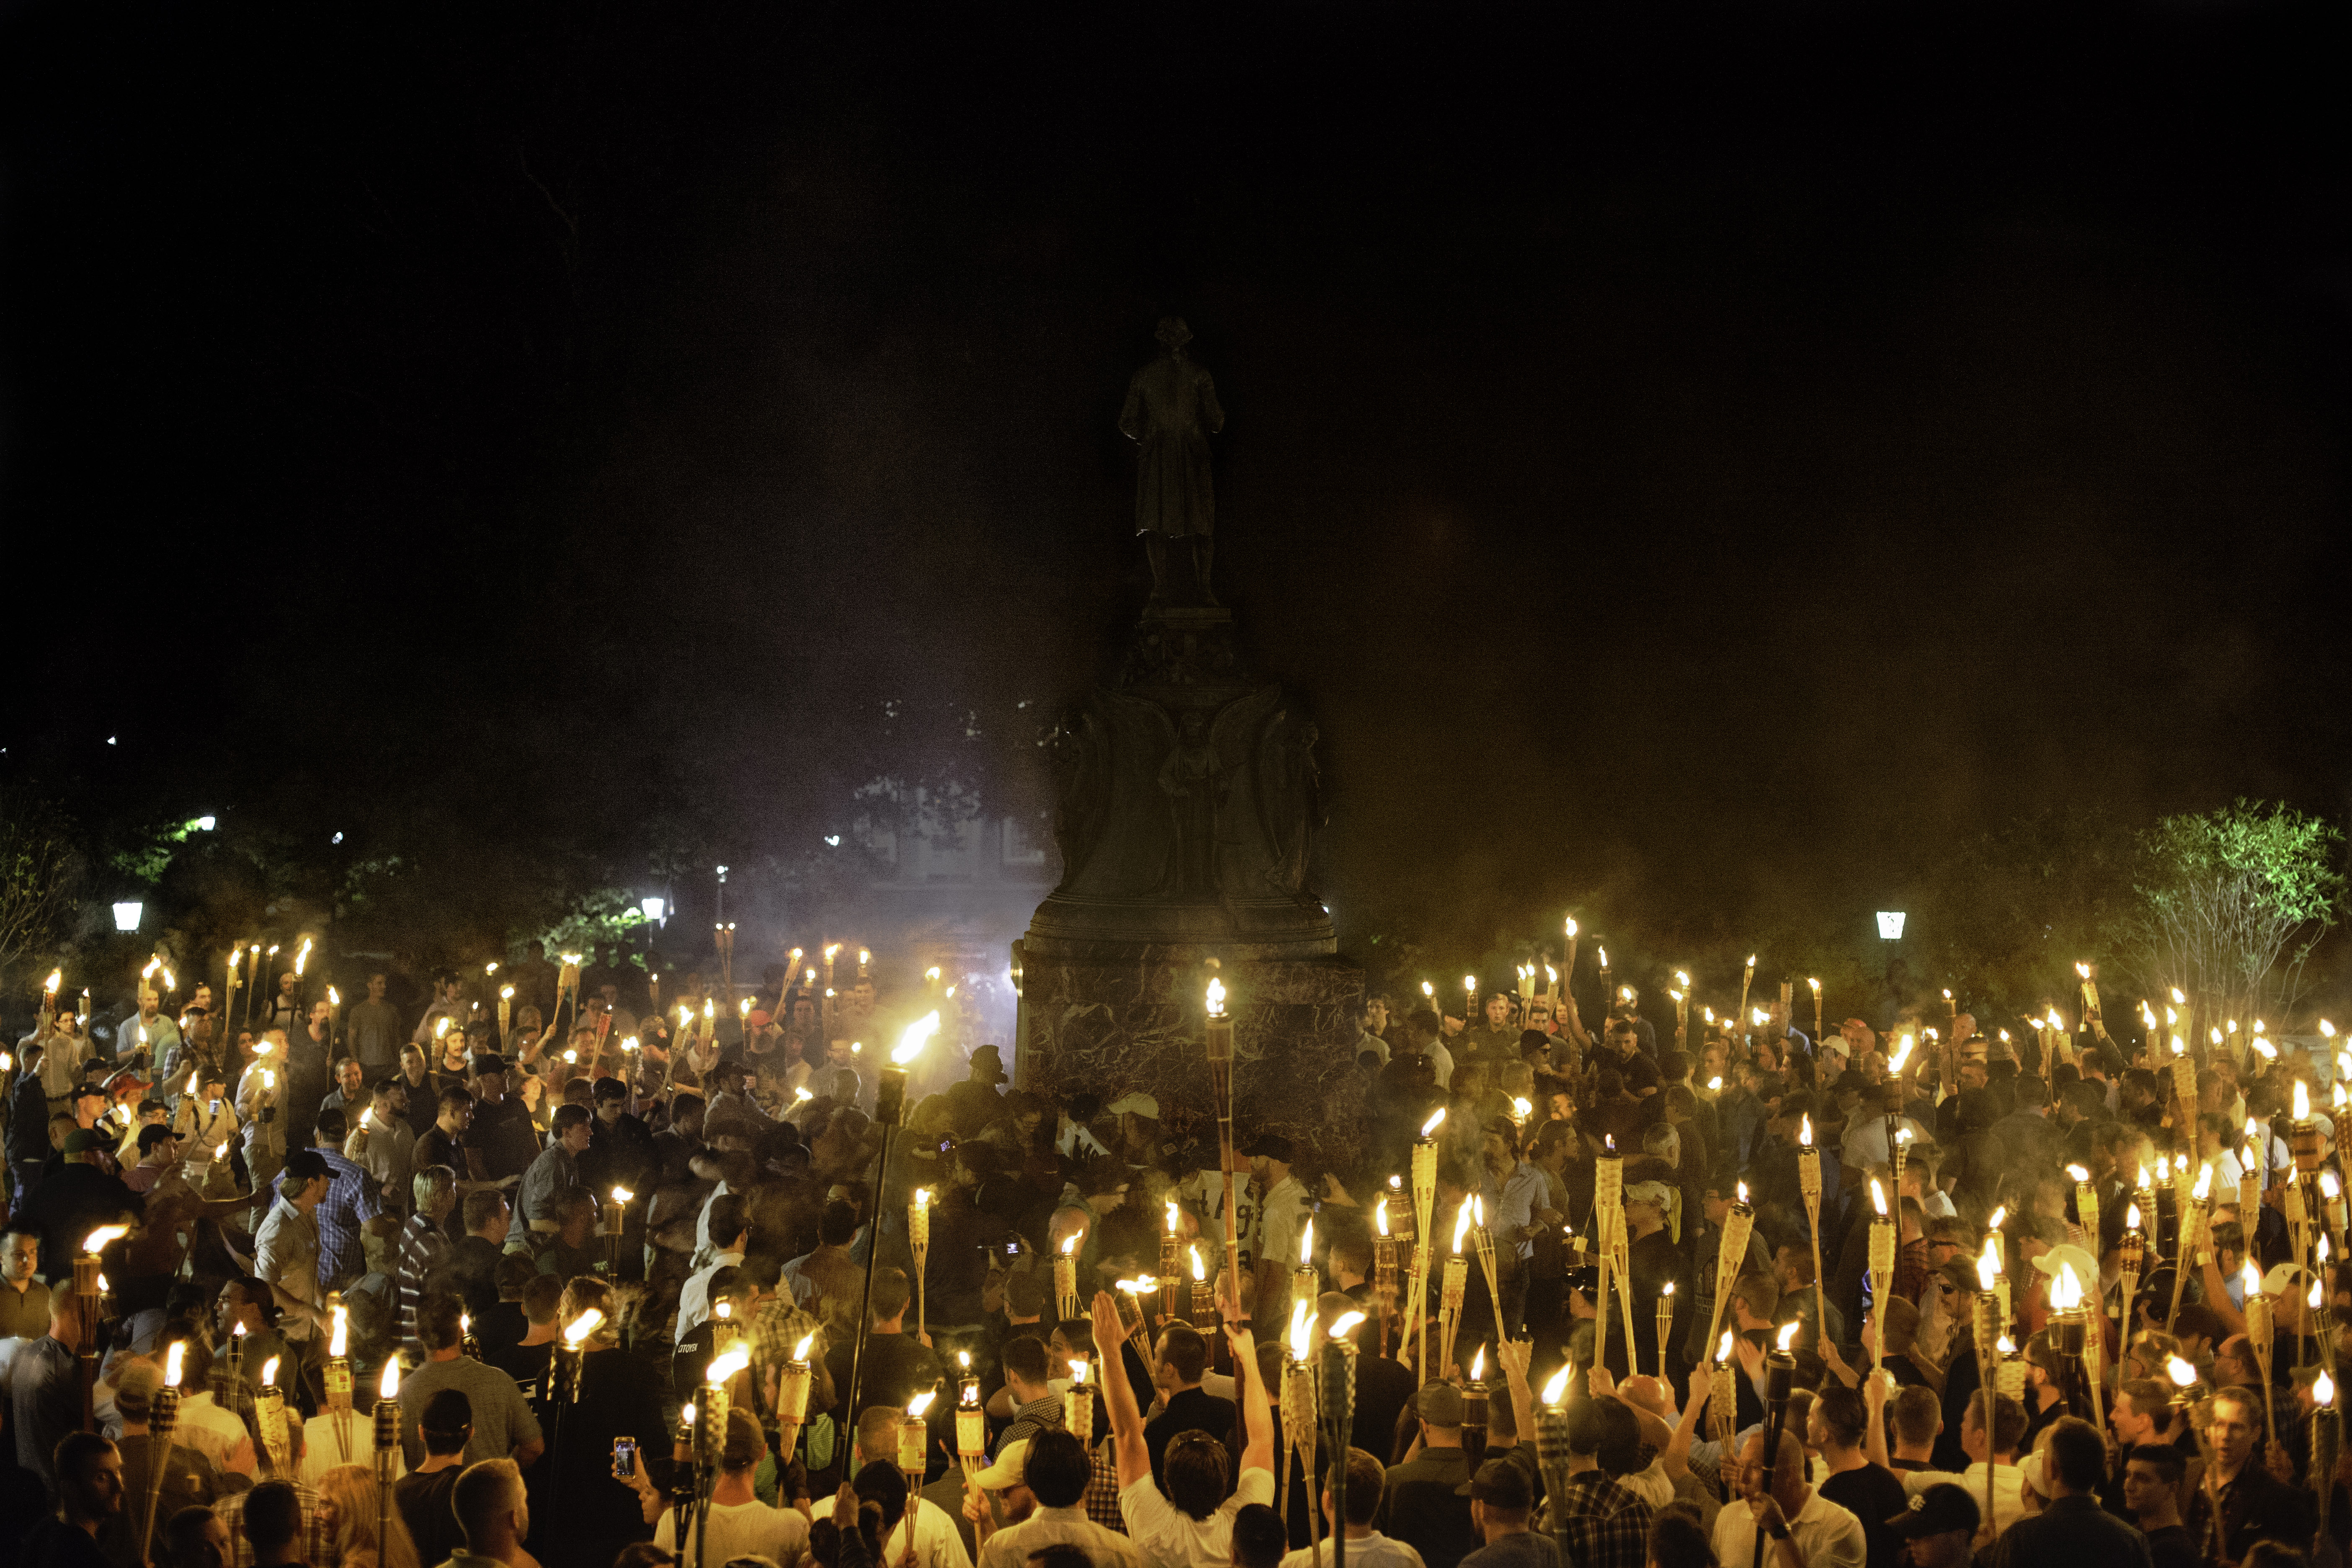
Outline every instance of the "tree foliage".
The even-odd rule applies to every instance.
[[[0,793],[0,973],[58,937],[75,910],[79,867],[72,823],[51,804],[17,790]]]
[[[2142,836],[2135,887],[2138,905],[2126,928],[2126,952],[2148,991],[2176,984],[2234,1016],[2283,1016],[2303,994],[2305,963],[2336,919],[2347,880],[2336,863],[2344,835],[2333,825],[2287,806],[2240,800],[2227,808],[2163,818]]]

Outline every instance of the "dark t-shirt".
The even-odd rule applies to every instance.
[[[1894,1568],[1902,1557],[1903,1541],[1886,1529],[1886,1521],[1905,1514],[1909,1502],[1903,1481],[1892,1470],[1871,1462],[1857,1469],[1835,1474],[1822,1481],[1817,1489],[1822,1496],[1853,1512],[1860,1520],[1865,1534],[1867,1568]]]
[[[1163,1413],[1145,1424],[1145,1436],[1155,1479],[1162,1479],[1164,1457],[1170,1441],[1181,1432],[1196,1429],[1206,1432],[1230,1445],[1237,1411],[1234,1403],[1195,1387],[1180,1392],[1170,1398]]]
[[[2200,1568],[2201,1555],[2183,1524],[2146,1532],[2146,1537],[2154,1568]]]
[[[466,1467],[460,1464],[433,1472],[405,1476],[394,1484],[394,1500],[415,1543],[419,1563],[444,1563],[465,1544],[465,1537],[452,1509],[452,1496],[456,1481]]]
[[[930,1388],[942,1373],[938,1358],[909,1333],[868,1335],[859,1377],[858,1399],[861,1409],[879,1405],[903,1407],[917,1393]],[[847,1399],[850,1378],[851,1343],[846,1341],[829,1349],[825,1359],[840,1397]]]

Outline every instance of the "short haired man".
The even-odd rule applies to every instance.
[[[1345,1547],[1348,1561],[1366,1568],[1426,1568],[1419,1555],[1410,1545],[1385,1536],[1374,1527],[1383,1489],[1385,1468],[1377,1457],[1353,1446],[1347,1450]],[[1301,1548],[1280,1558],[1280,1568],[1327,1568],[1333,1559],[1333,1546],[1328,1538],[1312,1549]],[[1243,1517],[1237,1512],[1233,1541],[1233,1562],[1242,1565],[1245,1545]],[[1337,1520],[1338,1513],[1328,1471],[1320,1498],[1325,1517]]]
[[[1037,1507],[1026,1519],[998,1531],[983,1547],[979,1568],[1027,1568],[1030,1553],[1064,1542],[1082,1548],[1097,1568],[1143,1568],[1144,1559],[1134,1542],[1087,1519],[1082,1501],[1091,1476],[1091,1462],[1086,1449],[1073,1435],[1062,1430],[1040,1430],[1027,1440],[1022,1458],[1020,1481],[1034,1496]]]
[[[1738,1492],[1747,1506],[1726,1505],[1717,1517],[1713,1539],[1719,1562],[1728,1563],[1753,1559],[1755,1531],[1761,1528],[1768,1537],[1766,1562],[1773,1568],[1863,1568],[1867,1559],[1866,1537],[1858,1518],[1807,1484],[1804,1448],[1795,1432],[1781,1432],[1775,1463],[1765,1464],[1765,1432],[1753,1431],[1741,1447],[1737,1474]]]
[[[268,1286],[280,1315],[278,1330],[298,1353],[308,1349],[328,1323],[321,1278],[321,1243],[316,1214],[332,1182],[327,1162],[313,1150],[295,1150],[287,1156],[277,1184],[277,1195],[255,1241],[255,1276]]]
[[[413,1347],[417,1342],[416,1315],[422,1300],[449,1260],[451,1247],[443,1224],[457,1205],[459,1184],[454,1170],[446,1165],[430,1163],[419,1166],[412,1177],[414,1212],[400,1230],[395,1253],[394,1282],[404,1340]]]
[[[2088,1423],[2068,1415],[2052,1423],[2038,1489],[2050,1499],[2040,1513],[2017,1521],[2005,1534],[2000,1552],[2006,1562],[2108,1565],[2134,1568],[2149,1561],[2149,1551],[2140,1532],[2101,1509],[2094,1494],[2105,1474],[2105,1446],[2098,1431]]]
[[[1220,1430],[1184,1430],[1173,1435],[1164,1453],[1163,1480],[1153,1479],[1145,1429],[1124,1364],[1126,1330],[1111,1295],[1097,1291],[1092,1305],[1093,1331],[1105,1402],[1110,1419],[1120,1514],[1128,1534],[1153,1563],[1192,1563],[1231,1558],[1234,1515],[1244,1506],[1274,1500],[1274,1424],[1251,1333],[1246,1328],[1227,1328],[1235,1366],[1243,1372],[1242,1405],[1247,1442],[1231,1495],[1227,1496],[1228,1459]],[[1239,1317],[1239,1303],[1229,1296],[1219,1303],[1230,1321]]]
[[[50,1289],[37,1277],[41,1233],[33,1222],[21,1216],[12,1219],[0,1233],[0,1339],[37,1339],[47,1332],[50,1320]]]
[[[1982,1517],[1976,1500],[1960,1485],[1942,1481],[1927,1489],[1908,1510],[1885,1521],[1886,1530],[1903,1546],[1906,1561],[1916,1568],[1967,1568],[1972,1558],[1972,1543]],[[1729,1518],[1735,1510],[1726,1509],[1723,1517]]]
[[[1023,1442],[1041,1430],[1063,1428],[1065,1419],[1062,1397],[1053,1387],[1049,1358],[1044,1340],[1032,1333],[1020,1333],[1009,1338],[999,1350],[1005,1380],[1005,1394],[1014,1417],[1000,1437],[995,1454],[1000,1459],[1017,1443]]]
[[[2200,1568],[2204,1556],[2189,1534],[2179,1513],[2179,1498],[2187,1466],[2179,1449],[2168,1444],[2140,1444],[2126,1448],[2122,1490],[2125,1507],[2147,1540],[2153,1568]]]
[[[1509,1458],[1492,1458],[1482,1463],[1468,1486],[1473,1524],[1484,1544],[1461,1559],[1463,1568],[1559,1568],[1561,1554],[1549,1538],[1533,1533],[1528,1527],[1533,1503],[1533,1488],[1528,1470]],[[1633,1561],[1601,1555],[1575,1559],[1581,1564],[1601,1564],[1614,1561]],[[1635,1508],[1646,1516],[1646,1506],[1636,1501]],[[1647,1540],[1646,1517],[1640,1536]]]
[[[884,1513],[883,1564],[904,1564],[908,1553],[907,1515],[913,1514],[912,1558],[919,1568],[972,1568],[970,1521],[960,1509],[965,1495],[962,1477],[951,1468],[944,1478],[955,1512],[927,1496],[908,1496],[903,1483],[886,1496],[873,1483],[884,1474],[896,1474],[898,1433],[904,1418],[899,1411],[890,1406],[868,1405],[854,1427],[849,1473],[857,1479],[856,1489],[863,1500],[879,1502]],[[835,1518],[836,1494],[815,1498],[807,1516],[814,1521]]]
[[[2191,1495],[2186,1524],[2192,1541],[2205,1542],[2212,1536],[2210,1495],[2218,1490],[2222,1508],[2224,1555],[2230,1562],[2242,1562],[2255,1541],[2274,1541],[2303,1550],[2313,1532],[2310,1495],[2289,1481],[2279,1480],[2257,1458],[2254,1450],[2265,1426],[2260,1393],[2235,1385],[2219,1390],[2210,1399],[2209,1422],[2204,1430],[2208,1460],[2205,1480]]]
[[[729,1413],[719,1475],[707,1505],[681,1542],[677,1511],[669,1508],[660,1513],[654,1538],[656,1546],[679,1552],[679,1562],[730,1563],[747,1556],[758,1556],[782,1564],[801,1559],[809,1536],[809,1523],[793,1507],[773,1508],[755,1496],[752,1477],[768,1448],[757,1419],[749,1412],[736,1408]],[[642,1462],[628,1479],[642,1498],[659,1507],[667,1498],[656,1490]]]
[[[1654,1516],[1651,1505],[1622,1481],[1627,1474],[1643,1468],[1638,1422],[1630,1406],[1613,1394],[1580,1400],[1569,1408],[1567,1428],[1567,1483],[1554,1502],[1557,1535],[1571,1561],[1579,1564],[1638,1563]],[[1490,1461],[1472,1483],[1474,1523],[1488,1544],[1463,1561],[1499,1563],[1504,1560],[1489,1556],[1496,1542],[1488,1528],[1497,1507],[1509,1515],[1512,1499],[1487,1487],[1484,1510],[1478,1504],[1480,1483],[1497,1461]],[[1507,1466],[1523,1487],[1527,1479],[1515,1454]]]
[[[420,1424],[428,1401],[444,1388],[458,1388],[467,1397],[472,1430],[466,1453],[469,1463],[510,1456],[520,1466],[530,1466],[545,1448],[539,1423],[509,1375],[462,1354],[461,1303],[455,1295],[437,1293],[426,1296],[417,1313],[417,1330],[428,1361],[401,1382],[399,1392],[405,1462],[413,1471],[421,1465],[427,1452]]]
[[[123,1181],[132,1191],[144,1194],[152,1190],[159,1180],[179,1162],[179,1137],[170,1126],[160,1122],[140,1127],[137,1135],[138,1161],[123,1173]]]
[[[1164,1480],[1164,1458],[1173,1439],[1181,1433],[1195,1431],[1223,1436],[1233,1431],[1238,1412],[1234,1401],[1209,1393],[1202,1384],[1210,1363],[1210,1343],[1202,1331],[1184,1322],[1173,1322],[1162,1332],[1154,1371],[1161,1404],[1160,1413],[1144,1424],[1143,1434],[1154,1477]],[[1100,1343],[1099,1322],[1096,1331]]]
[[[23,1563],[37,1564],[97,1564],[108,1561],[96,1546],[96,1538],[107,1522],[123,1512],[125,1499],[121,1458],[113,1443],[93,1432],[67,1432],[41,1459],[44,1471],[55,1468],[58,1512],[39,1520],[23,1543]],[[26,1521],[18,1518],[10,1527],[21,1529]]]
[[[1833,1384],[1818,1391],[1808,1413],[1808,1445],[1818,1452],[1828,1473],[1819,1485],[1822,1495],[1853,1513],[1863,1525],[1871,1562],[1892,1563],[1899,1553],[1899,1543],[1885,1533],[1884,1521],[1907,1507],[1906,1484],[1890,1468],[1872,1462],[1864,1452],[1867,1432],[1874,1419],[1863,1392]]]
[[[521,1544],[529,1533],[530,1510],[519,1467],[511,1459],[493,1458],[472,1465],[461,1473],[451,1492],[451,1507],[465,1540],[465,1549],[447,1559],[451,1568],[488,1568],[493,1563],[508,1568],[539,1568],[538,1561]]]
[[[417,1418],[425,1457],[412,1472],[394,1482],[394,1499],[415,1542],[420,1564],[444,1563],[464,1544],[452,1507],[452,1493],[465,1465],[465,1451],[472,1433],[471,1406],[467,1395],[458,1387],[446,1387],[432,1394]]]
[[[1465,1486],[1473,1475],[1461,1440],[1465,1408],[1461,1392],[1448,1384],[1431,1383],[1417,1392],[1412,1407],[1420,1436],[1419,1452],[1385,1473],[1381,1508],[1375,1522],[1383,1532],[1412,1548],[1431,1568],[1453,1568],[1480,1544]]]
[[[1287,1532],[1280,1515],[1268,1505],[1250,1505],[1236,1512],[1233,1534],[1233,1568],[1286,1568],[1291,1557],[1305,1558],[1304,1551],[1286,1556]],[[1371,1538],[1386,1541],[1374,1531]],[[1349,1539],[1354,1540],[1352,1529]]]
[[[872,1271],[871,1321],[860,1373],[860,1403],[903,1405],[919,1391],[932,1387],[944,1374],[940,1361],[924,1340],[905,1331],[902,1320],[911,1302],[911,1286],[904,1269],[879,1265]],[[850,1362],[855,1336],[843,1335],[840,1342],[829,1347],[825,1357],[836,1388],[846,1393],[850,1385]]]
[[[593,1115],[580,1107],[568,1104],[557,1107],[551,1120],[552,1137],[547,1148],[533,1159],[522,1177],[520,1209],[534,1233],[552,1236],[562,1226],[557,1203],[568,1189],[580,1184],[579,1157],[591,1144]]]
[[[452,1246],[448,1266],[452,1287],[463,1299],[467,1311],[478,1319],[490,1314],[499,1300],[495,1275],[511,1228],[511,1213],[503,1194],[493,1188],[484,1188],[467,1194],[458,1208],[465,1234]]]
[[[1988,1472],[1990,1478],[1993,1532],[1998,1537],[2022,1515],[2022,1479],[2015,1460],[2029,1421],[2021,1403],[2005,1394],[1994,1394],[1991,1429],[1989,1436],[1985,1424],[1985,1401],[1981,1394],[1968,1402],[1961,1436],[1961,1447],[1971,1461],[1961,1480],[1974,1497],[1987,1497]]]
[[[1888,1468],[1902,1479],[1907,1494],[1916,1499],[1935,1484],[1959,1482],[1958,1474],[1938,1469],[1934,1463],[1934,1450],[1943,1428],[1941,1400],[1931,1387],[1916,1384],[1897,1389],[1889,1407],[1893,1445]]]
[[[680,1289],[673,1342],[680,1345],[710,1314],[710,1283],[719,1268],[740,1266],[748,1253],[750,1211],[748,1199],[740,1194],[727,1193],[718,1195],[708,1206],[709,1224],[716,1248],[711,1264],[689,1276]]]

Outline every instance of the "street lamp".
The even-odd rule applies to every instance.
[[[1891,942],[1900,941],[1903,937],[1906,916],[1906,911],[1876,911],[1876,921],[1879,935],[1882,940]]]
[[[139,929],[144,904],[139,900],[117,901],[111,906],[117,932],[127,933],[134,932]]]
[[[649,896],[641,900],[640,908],[646,919],[650,922],[664,923],[667,906],[665,899],[658,896]]]

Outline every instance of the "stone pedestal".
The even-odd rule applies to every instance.
[[[1231,612],[1211,605],[1150,610],[1136,629],[1117,679],[1066,712],[1054,738],[1061,787],[1055,830],[1065,870],[1013,952],[1024,997],[1014,1073],[1021,1086],[1055,1092],[1145,1090],[1160,1101],[1163,1121],[1190,1118],[1215,1132],[1202,1045],[1206,980],[1220,977],[1236,1026],[1235,1136],[1275,1131],[1333,1160],[1362,1136],[1363,1096],[1352,1079],[1363,993],[1362,970],[1339,958],[1330,917],[1311,887],[1311,849],[1321,822],[1313,724],[1289,693],[1249,671]]]
[[[1337,956],[1229,961],[1206,971],[1197,948],[1140,945],[1129,954],[1041,957],[1024,942],[1021,1042],[1014,1074],[1018,1087],[1112,1093],[1140,1089],[1159,1100],[1163,1121],[1189,1120],[1214,1155],[1214,1110],[1204,1054],[1205,981],[1210,973],[1223,980],[1235,1025],[1234,1135],[1243,1143],[1261,1132],[1280,1132],[1299,1145],[1302,1163],[1343,1163],[1366,1133],[1366,1099],[1353,1060],[1364,999],[1364,972]]]

